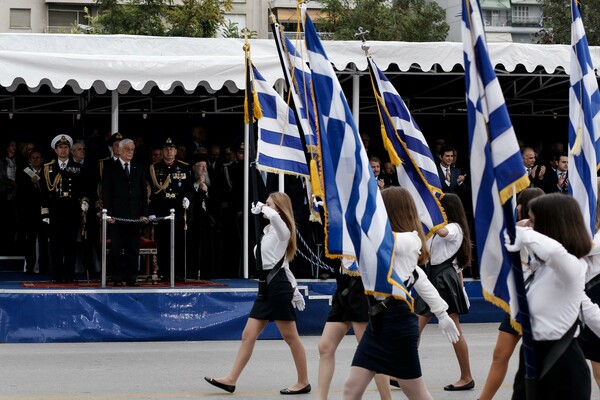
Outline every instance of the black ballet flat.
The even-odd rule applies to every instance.
[[[445,386],[444,389],[446,391],[461,391],[474,389],[475,384],[473,379],[472,381],[464,385],[460,386],[455,386],[452,384]]]
[[[205,380],[212,385],[217,387],[227,392],[232,393],[235,391],[236,387],[235,385],[228,385],[220,382],[214,379],[215,378],[204,377]]]
[[[292,390],[288,388],[287,388],[280,390],[280,394],[285,395],[286,395],[306,394],[311,392],[311,386],[309,383],[308,385],[301,389],[297,390]]]

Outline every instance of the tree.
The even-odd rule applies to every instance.
[[[125,0],[95,0],[98,7],[98,12],[97,16],[86,15],[91,28],[90,33],[109,34],[119,34],[163,36],[214,37],[219,26],[225,23],[225,12],[232,10],[232,0],[182,0],[181,4],[174,4],[173,0]]]
[[[571,23],[570,0],[540,0],[542,10],[544,18],[543,23],[544,28],[538,36],[540,43],[571,44]],[[579,1],[580,7],[580,11],[586,32],[588,43],[595,46],[600,45],[600,0],[585,0]]]
[[[445,11],[436,3],[423,0],[396,0],[392,1],[384,0],[320,0],[327,18],[318,21],[319,30],[332,33],[332,39],[343,40],[352,40],[359,26],[369,31],[368,39],[372,40],[395,41],[444,41],[447,35],[449,27],[445,20]]]

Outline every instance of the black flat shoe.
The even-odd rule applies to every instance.
[[[311,392],[311,386],[309,383],[308,385],[301,389],[297,390],[292,390],[288,388],[287,388],[280,390],[280,394],[285,395],[286,395],[306,394]]]
[[[455,386],[452,384],[448,385],[444,387],[444,390],[449,391],[460,391],[469,390],[473,389],[475,385],[474,380],[470,380],[472,381],[462,386]]]
[[[204,377],[205,380],[212,385],[217,387],[227,392],[232,393],[235,391],[236,387],[235,385],[230,385],[224,384],[214,379],[215,378]]]

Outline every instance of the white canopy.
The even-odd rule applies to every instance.
[[[43,34],[0,34],[0,85],[13,92],[23,82],[34,92],[45,83],[57,92],[68,84],[77,93],[92,88],[101,93],[116,89],[123,94],[132,89],[146,94],[155,86],[167,93],[180,85],[188,92],[193,92],[199,84],[212,93],[224,87],[233,92],[245,87],[243,39],[169,38],[161,37]],[[370,41],[370,50],[375,61],[382,70],[388,69],[391,64],[396,64],[401,71],[407,71],[414,63],[427,72],[437,64],[446,72],[463,63],[462,43],[444,42],[422,43]],[[491,60],[496,66],[501,65],[510,73],[520,63],[530,72],[541,66],[548,74],[560,69],[570,73],[570,47],[565,45],[541,45],[510,43],[489,43]],[[354,64],[358,70],[364,71],[368,66],[359,41],[323,41],[325,48],[336,69],[343,70]],[[252,60],[267,80],[273,84],[283,77],[273,40],[250,40]],[[595,66],[600,65],[600,47],[590,48]]]

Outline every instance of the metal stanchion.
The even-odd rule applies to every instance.
[[[173,288],[175,287],[175,209],[170,209],[170,287]]]
[[[102,224],[101,231],[102,231],[101,238],[101,246],[102,250],[101,263],[101,288],[106,288],[106,252],[107,248],[106,244],[107,236],[106,232],[107,224],[106,222],[107,218],[107,209],[102,209],[101,224]]]

